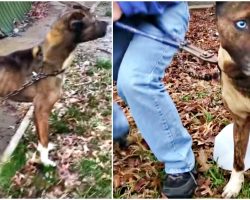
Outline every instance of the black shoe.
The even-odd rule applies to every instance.
[[[196,187],[197,187],[197,183],[195,179],[196,173],[193,169],[191,172],[182,173],[176,174],[168,174],[164,182],[163,183],[163,193],[169,198],[191,198],[193,194]]]
[[[129,143],[127,137],[122,137],[124,138],[120,138],[113,141],[116,142],[119,144],[119,148],[125,150],[123,149],[127,149],[129,147]]]

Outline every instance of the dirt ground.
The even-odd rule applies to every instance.
[[[14,134],[19,121],[19,119],[16,115],[16,109],[12,109],[8,106],[9,107],[4,107],[0,108],[0,158],[1,156],[1,155],[7,146],[10,140],[10,139]]]
[[[17,37],[7,37],[3,39],[0,40],[0,55],[5,55],[17,50],[21,50],[24,49],[29,48],[38,44],[42,41],[49,29],[51,24],[52,24],[65,7],[66,6],[58,2],[49,2],[47,8],[47,15],[40,19],[36,20],[23,32],[19,32]]]

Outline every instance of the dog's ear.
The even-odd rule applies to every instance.
[[[61,2],[63,1],[59,2],[67,6],[67,10],[72,9],[77,9],[87,12],[89,12],[90,8],[87,7],[78,2]]]
[[[69,27],[70,25],[70,30],[75,31],[81,31],[84,27],[84,23],[80,20],[73,20],[71,21]]]
[[[69,26],[70,30],[77,31],[79,31],[83,29],[84,28],[84,24],[82,19],[86,16],[81,12],[72,12],[69,17]]]
[[[78,9],[82,10],[86,12],[89,12],[90,10],[91,9],[78,3],[76,3],[72,5],[73,10],[74,9]]]

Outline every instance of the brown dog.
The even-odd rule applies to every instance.
[[[4,96],[19,88],[28,80],[30,80],[32,73],[38,73],[51,74],[62,71],[68,65],[71,58],[70,53],[76,48],[77,44],[103,37],[106,33],[107,23],[105,22],[96,20],[94,16],[90,13],[88,8],[76,4],[69,10],[64,13],[52,26],[44,41],[40,46],[21,51],[18,51],[6,56],[0,57],[0,95]],[[38,149],[40,153],[42,164],[55,166],[55,163],[48,158],[48,153],[52,146],[48,142],[48,130],[49,132],[48,120],[53,106],[60,97],[62,92],[63,74],[55,76],[51,76],[37,82],[11,98],[13,100],[17,101],[34,102],[34,118],[39,140]]]
[[[234,160],[233,169],[230,180],[224,189],[222,196],[228,198],[237,196],[241,189],[244,179],[244,160],[250,132],[250,2],[217,2],[216,6],[217,24],[221,45],[219,51],[219,65],[222,72],[221,76],[222,84],[222,96],[226,106],[228,107],[232,114],[234,121]]]

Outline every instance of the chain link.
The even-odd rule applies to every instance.
[[[41,72],[37,74],[38,73],[33,73],[31,79],[31,80],[25,83],[18,89],[11,92],[5,96],[2,100],[3,101],[7,100],[9,98],[14,96],[18,94],[25,89],[39,81],[48,77],[52,76],[56,76],[64,72],[66,70],[64,69],[60,71],[56,71],[50,74],[46,74]]]

